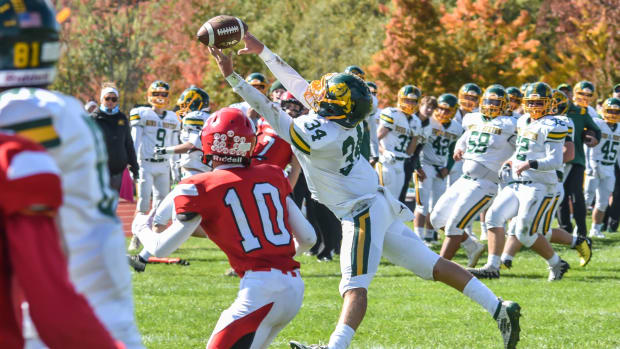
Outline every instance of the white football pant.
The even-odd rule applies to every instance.
[[[171,174],[170,163],[166,160],[162,162],[151,162],[144,160],[139,163],[140,167],[139,172],[139,178],[137,182],[138,192],[138,196],[137,209],[141,212],[146,213],[149,211],[151,198],[151,194],[153,194],[153,207],[156,207],[161,200],[167,195],[170,190],[170,176]]]

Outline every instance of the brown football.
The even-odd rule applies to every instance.
[[[197,38],[204,44],[208,46],[213,46],[222,49],[231,47],[240,42],[247,31],[247,25],[240,19],[236,17],[225,15],[220,15],[210,19],[201,26],[197,33]]]

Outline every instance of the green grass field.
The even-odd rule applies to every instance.
[[[555,245],[556,250],[572,267],[561,282],[549,283],[546,261],[529,250],[518,254],[510,271],[503,271],[500,280],[483,281],[500,297],[519,302],[522,308],[520,348],[620,348],[620,233],[613,233],[604,240],[595,241],[593,259],[586,268],[580,268],[576,251]],[[351,344],[351,348],[502,348],[502,339],[491,316],[479,306],[460,293],[440,283],[422,280],[403,268],[383,262],[369,290],[369,305],[367,313]],[[145,273],[132,273],[137,319],[144,343],[149,348],[204,348],[221,311],[227,308],[235,298],[239,279],[222,275],[229,266],[225,255],[209,240],[192,238],[172,256],[190,259],[190,267],[175,265],[148,265]],[[279,335],[272,344],[272,348],[288,348],[288,341],[292,339],[304,342],[326,344],[337,321],[341,305],[338,287],[340,278],[338,261],[320,263],[313,257],[305,256],[300,259],[306,289],[304,303],[297,316]],[[461,251],[454,260],[462,264],[467,260]],[[485,252],[479,265],[487,261]]]

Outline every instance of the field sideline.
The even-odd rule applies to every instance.
[[[511,271],[503,271],[500,280],[483,281],[500,297],[520,302],[522,309],[520,348],[620,348],[620,233],[608,233],[608,239],[595,241],[593,259],[586,268],[580,268],[576,250],[555,246],[561,257],[571,264],[571,268],[562,281],[548,283],[546,262],[530,251],[522,251],[516,258]],[[369,290],[369,305],[366,317],[353,340],[351,348],[502,348],[502,340],[494,321],[482,308],[459,293],[439,283],[422,280],[403,268],[392,265],[384,260]],[[221,311],[229,306],[236,296],[239,279],[222,275],[229,266],[225,256],[210,240],[191,238],[174,256],[190,259],[190,267],[174,265],[148,265],[145,274],[132,273],[138,325],[147,348],[204,348]],[[288,348],[288,341],[292,339],[304,342],[326,344],[338,318],[341,304],[338,288],[340,278],[338,262],[318,263],[314,257],[304,256],[300,260],[306,288],[304,303],[296,318],[282,331],[272,344],[271,348]],[[467,260],[461,251],[454,260],[462,264]],[[480,265],[486,261],[486,252],[481,259]]]

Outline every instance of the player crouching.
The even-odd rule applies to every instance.
[[[214,168],[212,172],[195,175],[180,182],[173,191],[176,216],[171,226],[160,234],[153,233],[149,225],[150,216],[139,214],[134,220],[132,229],[150,253],[158,257],[164,257],[176,250],[200,225],[214,243],[225,252],[232,267],[241,278],[239,294],[233,304],[222,313],[206,348],[267,347],[282,328],[292,320],[301,306],[305,286],[299,272],[299,263],[293,259],[294,255],[314,245],[316,237],[312,228],[289,196],[291,188],[281,169],[269,164],[250,165],[250,156],[257,140],[251,122],[240,110],[233,108],[223,108],[208,119],[201,135],[205,160],[211,160]]]

